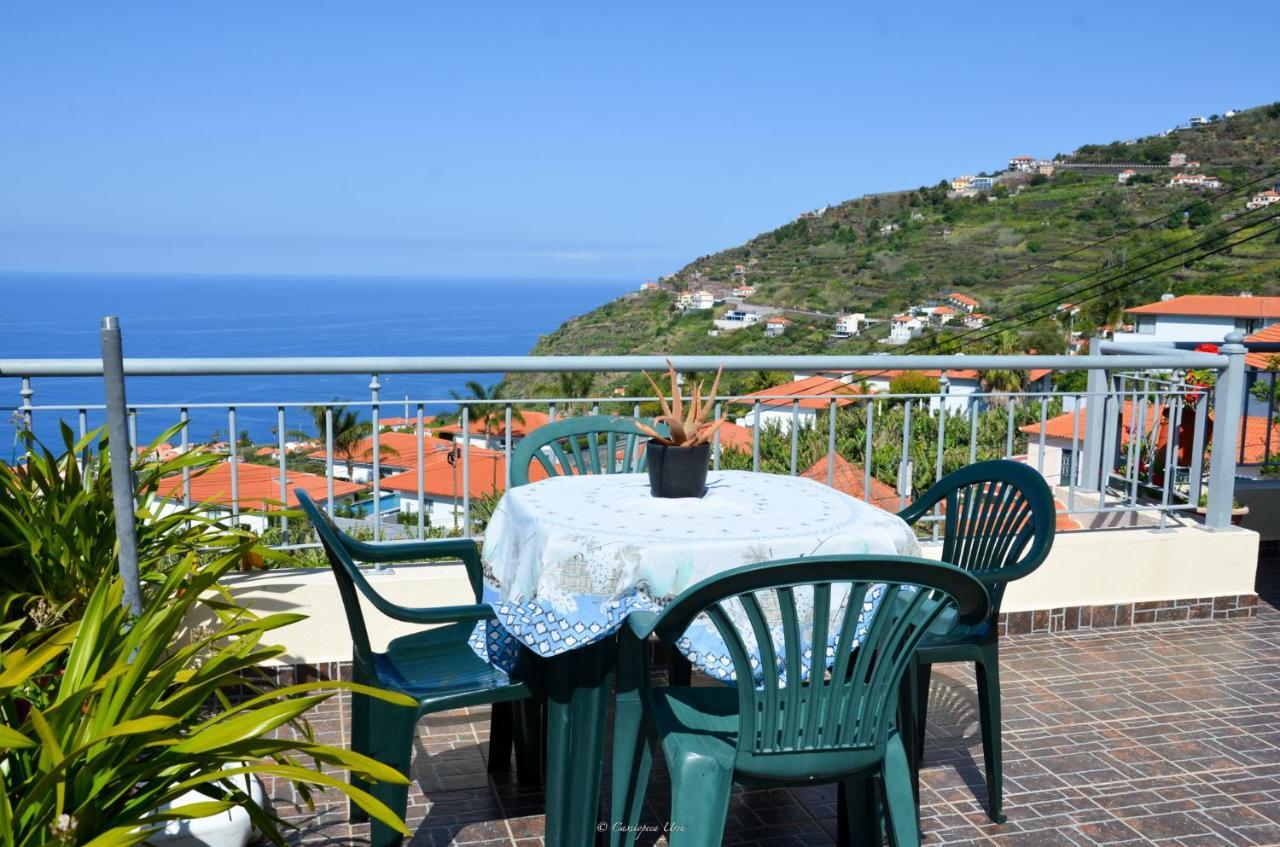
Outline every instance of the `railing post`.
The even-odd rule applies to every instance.
[[[1100,491],[1105,485],[1105,478],[1101,472],[1103,443],[1105,435],[1105,424],[1104,403],[1108,387],[1105,368],[1093,368],[1088,370],[1087,394],[1082,414],[1086,415],[1082,468],[1080,479],[1080,489],[1088,491]],[[1090,356],[1101,356],[1102,339],[1095,337],[1090,340]]]
[[[34,392],[32,387],[31,378],[24,376],[21,380],[21,385],[19,393],[21,398],[21,403],[20,412],[24,429],[29,433],[32,432],[33,424],[33,408],[32,399]]]
[[[1215,416],[1213,438],[1216,446],[1210,458],[1209,487],[1205,524],[1209,529],[1220,530],[1230,528],[1236,470],[1236,449],[1239,433],[1241,416],[1244,410],[1245,348],[1242,343],[1244,339],[1240,332],[1228,333],[1219,352],[1229,358],[1228,366],[1219,374],[1214,390],[1214,402]]]
[[[121,332],[118,317],[108,316],[101,319],[100,332],[112,478],[112,495],[119,551],[118,568],[124,584],[123,604],[135,615],[141,615],[142,609],[139,578],[131,452],[127,444],[128,412],[126,403]]]

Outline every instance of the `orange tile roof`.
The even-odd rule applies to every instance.
[[[815,375],[799,380],[748,394],[732,402],[739,404],[753,405],[758,399],[762,406],[775,407],[790,407],[793,402],[787,395],[818,395],[797,400],[801,409],[828,409],[830,398],[859,393],[858,389],[837,379],[819,375]],[[837,406],[845,406],[855,401],[849,399],[837,399]]]
[[[1246,365],[1261,370],[1269,370],[1273,359],[1280,361],[1280,352],[1263,352],[1251,352],[1246,354]],[[1280,322],[1246,337],[1245,342],[1274,343],[1280,343]]]
[[[416,427],[417,421],[416,415],[409,417],[380,417],[379,422],[379,427]],[[436,416],[432,415],[424,415],[423,419],[424,429],[429,429],[434,421]]]
[[[1266,456],[1269,423],[1266,418],[1259,416],[1248,416],[1241,419],[1244,443],[1244,464],[1255,464],[1263,462]],[[1078,426],[1079,437],[1082,443],[1086,434],[1088,409],[1080,411],[1080,422],[1076,423],[1076,412],[1070,412],[1048,419],[1043,426],[1047,437],[1071,440],[1073,426]],[[1121,444],[1127,443],[1133,416],[1133,402],[1125,400],[1122,415],[1122,427]],[[1280,452],[1280,424],[1271,425],[1270,445],[1273,453]],[[1144,432],[1150,432],[1157,409],[1155,403],[1147,406]],[[1037,422],[1020,427],[1020,431],[1038,437],[1041,425]]]
[[[1139,314],[1213,317],[1262,318],[1280,318],[1280,297],[1246,297],[1223,295],[1183,295],[1172,299],[1126,309],[1128,313]]]
[[[415,433],[395,432],[381,432],[378,439],[380,446],[380,466],[389,468],[408,467],[417,467],[417,442]],[[351,461],[360,464],[372,464],[373,440],[370,436],[360,441],[352,452]],[[423,439],[424,454],[439,452],[447,452],[454,447],[454,442],[424,434]],[[307,452],[308,457],[314,459],[325,459],[325,447]],[[334,463],[345,462],[347,457],[335,450]]]
[[[949,306],[943,305],[935,308],[933,314],[956,314],[956,310]]]
[[[957,301],[963,304],[977,307],[979,304],[977,300],[962,293],[954,292],[948,295],[949,299]]]
[[[937,379],[941,378],[942,371],[938,369],[929,369],[917,371],[908,371],[896,370],[866,370],[854,372],[855,376],[862,376],[866,378],[874,378],[878,377],[890,380],[904,373],[913,372]],[[975,369],[947,369],[947,375],[949,380],[968,380],[975,381],[979,379],[979,372]],[[1029,382],[1035,382],[1052,373],[1052,369],[1032,369],[1027,371]]]
[[[495,491],[504,492],[506,488],[506,465],[505,454],[497,451],[471,451],[467,465],[468,475],[467,489],[471,498],[483,497]],[[423,468],[423,491],[428,496],[461,500],[463,463],[460,455],[451,464],[447,454],[436,453],[427,458]],[[411,470],[385,477],[380,482],[380,488],[415,497],[418,490],[417,467]],[[539,462],[533,461],[529,468],[530,481],[545,479],[549,475]]]
[[[237,462],[236,467],[238,501],[241,509],[271,510],[280,509],[279,467],[242,462]],[[190,483],[192,501],[196,503],[212,503],[228,507],[232,505],[231,462],[221,462],[206,472],[192,475]],[[325,476],[286,470],[287,505],[292,508],[299,505],[294,489],[300,487],[318,501],[327,500],[327,484]],[[179,501],[183,495],[183,482],[180,475],[161,479],[158,492],[161,497]],[[333,485],[335,498],[366,490],[366,486],[335,479]]]
[[[548,413],[529,410],[519,410],[523,421],[514,417],[513,409],[512,438],[523,438],[535,429],[550,422],[550,417]],[[504,431],[504,414],[502,410],[489,427],[488,435],[502,435]],[[436,428],[436,433],[442,436],[447,435],[455,437],[461,433],[461,426],[459,422]],[[470,420],[468,430],[475,435],[484,434],[484,425],[478,421]]]
[[[751,451],[753,442],[753,430],[727,421],[719,427],[721,449],[735,449]]]
[[[901,506],[901,496],[891,487],[872,476],[869,498],[865,496],[865,471],[862,466],[850,463],[837,453],[834,457],[824,456],[803,472],[800,476],[826,484],[828,477],[828,462],[834,467],[834,488],[858,499],[866,499],[873,505],[886,510],[896,512]]]

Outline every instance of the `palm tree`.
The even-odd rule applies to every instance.
[[[594,374],[587,372],[562,372],[557,375],[558,379],[558,397],[566,399],[577,399],[589,397],[594,380]],[[572,405],[566,404],[565,414],[572,414]]]
[[[482,430],[486,435],[497,434],[505,422],[505,415],[498,403],[492,402],[501,399],[501,383],[486,387],[477,381],[469,380],[464,385],[468,393],[464,396],[455,391],[450,391],[451,396],[460,402],[459,421],[461,417],[461,410],[466,408],[469,421],[481,424]],[[524,418],[518,409],[512,408],[512,420],[524,423]],[[480,403],[470,403],[466,401],[485,401]]]
[[[360,418],[357,412],[340,405],[339,404],[309,406],[305,409],[311,414],[316,436],[300,431],[291,432],[295,437],[325,439],[326,423],[326,411],[332,411],[332,438],[334,455],[343,458],[347,473],[347,479],[352,480],[354,476],[354,464],[362,442],[372,435],[372,422]],[[392,454],[399,452],[392,447],[383,445],[381,451]]]
[[[1025,372],[1009,369],[991,369],[978,372],[980,390],[985,393],[1017,393],[1023,389],[1025,382]],[[1021,340],[1017,333],[1007,330],[999,333],[994,340],[991,352],[997,355],[1010,355],[1019,351]],[[991,398],[992,402],[1002,403],[1004,401]]]

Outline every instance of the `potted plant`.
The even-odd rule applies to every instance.
[[[1241,504],[1238,500],[1233,497],[1232,504],[1231,522],[1235,525],[1240,525],[1243,521],[1244,517],[1249,514],[1249,507]],[[1207,514],[1208,493],[1201,494],[1199,505],[1196,510],[1197,514],[1203,517]]]
[[[725,419],[708,420],[713,411],[722,369],[718,370],[709,393],[703,398],[701,381],[694,384],[687,412],[674,365],[668,360],[671,399],[669,403],[658,383],[648,374],[643,374],[655,391],[662,413],[655,421],[667,424],[669,435],[664,435],[645,423],[635,421],[637,427],[652,439],[646,445],[651,493],[654,497],[673,498],[700,497],[704,494],[710,456],[711,439]]]

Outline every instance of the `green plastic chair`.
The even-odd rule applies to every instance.
[[[922,760],[931,665],[952,662],[974,662],[976,674],[988,796],[988,813],[993,821],[1004,822],[998,635],[1000,605],[1006,584],[1029,574],[1043,563],[1053,544],[1056,524],[1055,503],[1049,486],[1038,472],[1025,464],[1004,460],[975,463],[944,476],[898,516],[912,525],[941,503],[944,511],[942,560],[973,574],[987,587],[991,601],[989,616],[974,625],[957,626],[943,634],[928,634],[917,652],[915,678],[915,762]]]
[[[536,428],[516,446],[512,457],[511,482],[512,487],[528,484],[530,465],[536,460],[550,476],[645,472],[647,468],[647,452],[639,448],[647,437],[631,418],[601,415],[568,418]],[[665,425],[655,425],[654,429],[662,434],[666,431]]]
[[[901,681],[918,640],[942,613],[957,609],[960,622],[972,625],[986,618],[989,599],[980,581],[956,567],[920,559],[892,556],[827,556],[780,560],[746,566],[712,577],[683,592],[660,613],[632,613],[620,634],[614,738],[612,820],[628,824],[613,834],[613,845],[631,845],[638,822],[654,746],[660,746],[670,772],[672,799],[670,843],[673,847],[721,844],[732,783],[776,787],[838,783],[849,800],[841,823],[842,841],[853,831],[867,833],[874,809],[882,798],[897,847],[920,844],[916,807],[905,743],[893,725]],[[674,644],[699,614],[707,614],[727,646],[736,675],[737,685],[653,687],[649,678],[644,640],[652,634],[664,644]],[[808,645],[825,645],[835,640],[829,671],[801,683],[801,652]],[[867,592],[876,584],[886,585],[884,597],[859,645],[852,643]],[[755,684],[749,643],[730,617],[736,607],[749,623],[764,673]],[[835,632],[828,631],[834,585],[848,587],[848,598]],[[812,627],[800,625],[796,589],[812,588]],[[771,633],[764,608],[776,608],[778,624]],[[898,591],[898,586],[918,586],[918,592]]]
[[[474,541],[463,539],[435,539],[426,541],[371,544],[357,541],[334,527],[305,490],[295,489],[299,502],[315,528],[336,578],[353,640],[353,682],[399,692],[419,701],[416,709],[397,706],[357,693],[352,694],[351,737],[353,750],[391,765],[409,778],[416,723],[425,714],[487,704],[494,706],[490,737],[489,772],[509,772],[514,736],[521,734],[513,724],[511,703],[531,696],[530,688],[479,657],[467,643],[476,622],[494,618],[492,607],[479,603],[482,589],[480,557]],[[376,592],[354,562],[393,563],[443,557],[460,559],[464,563],[476,604],[413,609],[392,603]],[[393,619],[435,627],[392,640],[383,654],[372,651],[360,602],[360,594],[379,612]],[[373,794],[403,819],[407,804],[408,785],[370,784],[353,776],[352,784]],[[523,738],[516,738],[517,771],[522,781],[535,781],[540,759]],[[371,844],[375,847],[398,844],[400,835],[375,819],[371,825]],[[369,819],[357,806],[348,807],[352,823]]]

